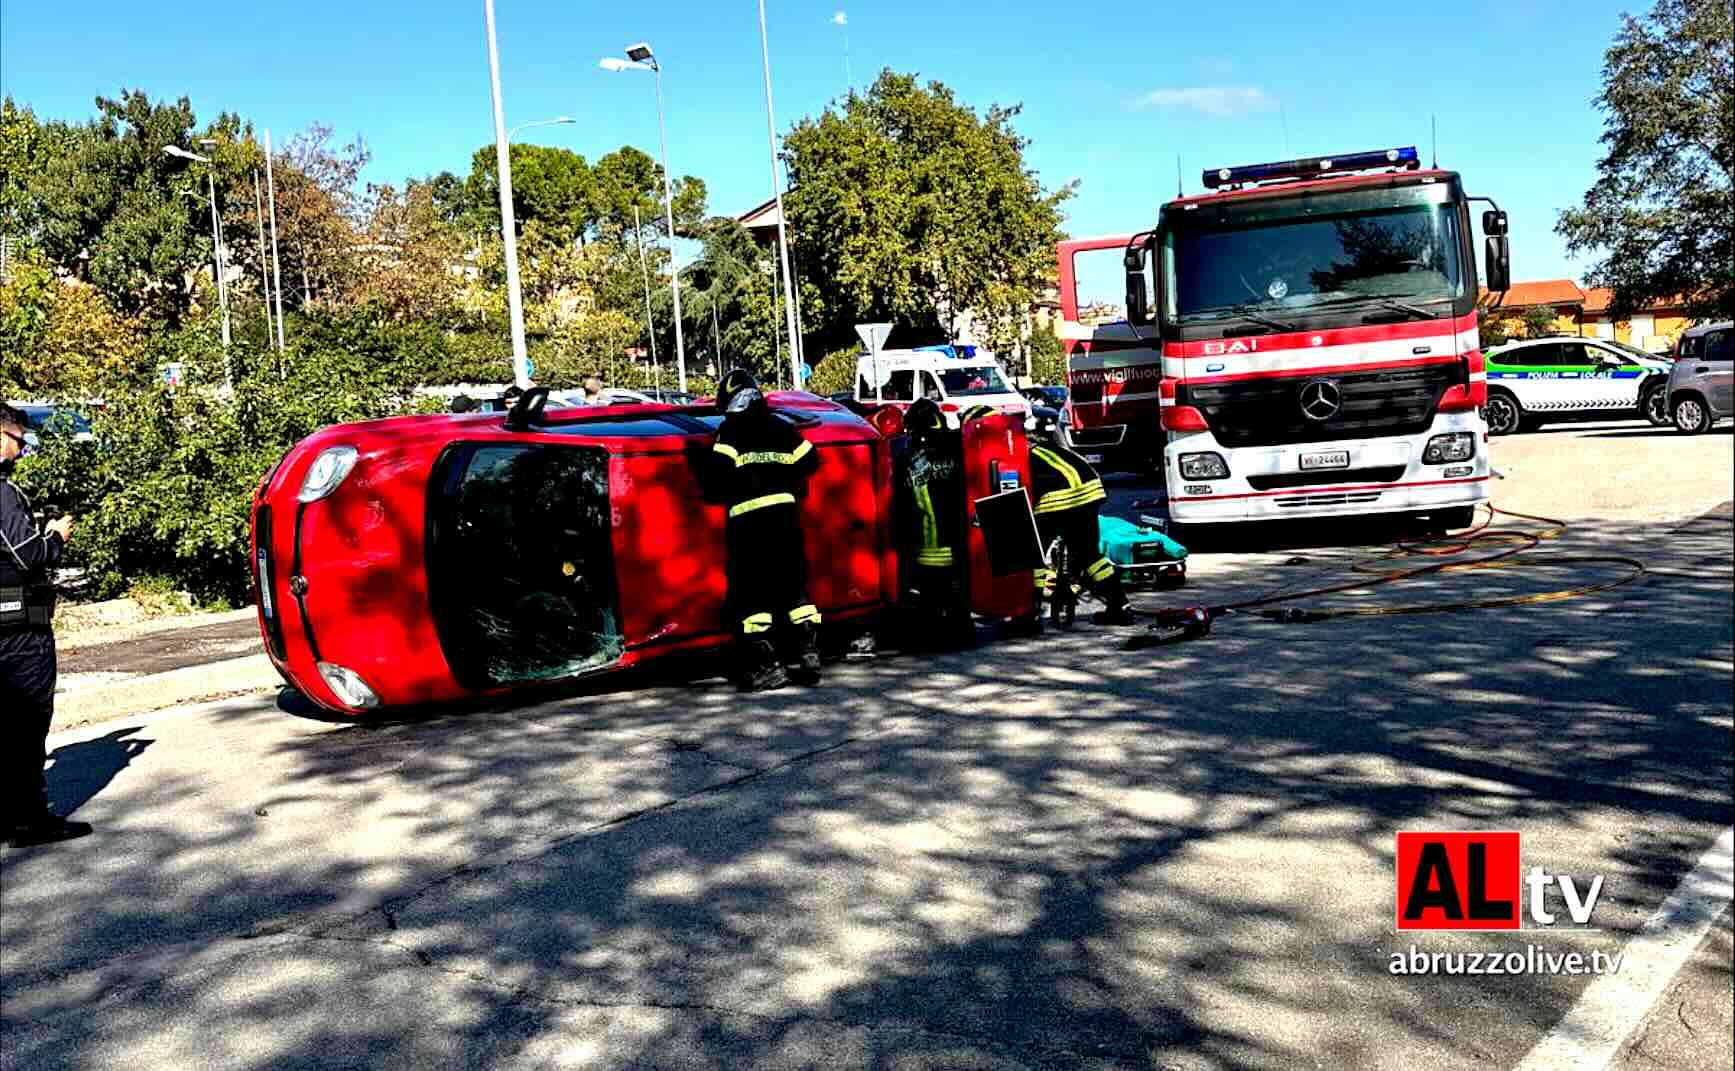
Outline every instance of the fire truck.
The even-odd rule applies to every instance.
[[[1424,513],[1433,527],[1462,527],[1488,495],[1489,463],[1484,415],[1487,386],[1477,327],[1478,284],[1469,206],[1483,201],[1485,287],[1502,293],[1510,286],[1507,218],[1491,199],[1466,195],[1458,173],[1422,167],[1413,146],[1205,171],[1205,193],[1168,202],[1151,232],[1059,243],[1059,273],[1070,395],[1065,434],[1074,448],[1112,468],[1161,470],[1174,522],[1207,523],[1374,513]],[[1127,307],[1125,320],[1097,325],[1080,322],[1077,256],[1105,248],[1122,251]]]

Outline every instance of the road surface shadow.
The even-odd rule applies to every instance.
[[[69,816],[109,786],[113,780],[152,744],[151,740],[131,739],[141,730],[135,726],[112,731],[102,736],[58,747],[50,755],[51,762],[44,775],[50,809],[60,815]]]

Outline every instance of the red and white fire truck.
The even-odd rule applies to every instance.
[[[1206,171],[1204,193],[1164,204],[1155,231],[1060,243],[1058,253],[1070,400],[1065,433],[1073,447],[1113,468],[1162,469],[1175,522],[1200,523],[1372,513],[1426,513],[1435,525],[1462,526],[1487,495],[1490,472],[1483,414],[1487,388],[1476,319],[1478,285],[1469,205],[1483,200],[1487,289],[1502,292],[1510,285],[1506,215],[1488,198],[1467,196],[1456,172],[1422,168],[1413,147]],[[1105,249],[1123,250],[1127,297],[1126,319],[1096,326],[1079,322],[1078,254]]]

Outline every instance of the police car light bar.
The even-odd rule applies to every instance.
[[[1407,169],[1419,168],[1419,158],[1416,148],[1412,146],[1335,156],[1326,156],[1203,171],[1202,182],[1208,188],[1274,180],[1300,178],[1389,167]]]

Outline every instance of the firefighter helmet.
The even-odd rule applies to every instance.
[[[946,429],[946,424],[943,414],[938,405],[932,399],[920,398],[910,405],[904,417],[904,428],[907,433],[919,437],[923,437]]]
[[[960,423],[966,423],[987,416],[994,415],[997,411],[994,407],[984,404],[976,404],[965,409],[960,416]]]
[[[754,402],[763,400],[763,395],[755,375],[749,369],[737,367],[728,371],[720,381],[717,396],[718,410],[727,413],[743,411]]]

